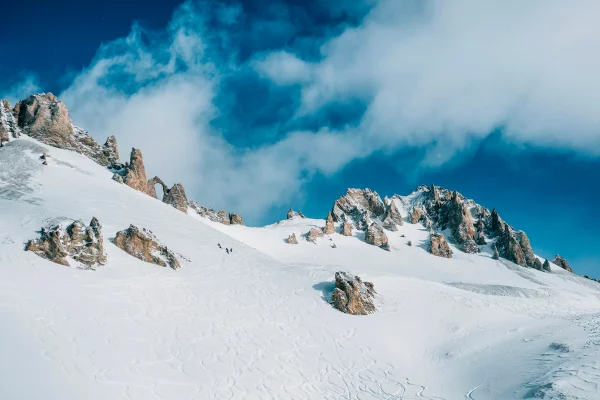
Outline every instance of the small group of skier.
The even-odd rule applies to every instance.
[[[225,248],[227,254],[229,254],[233,252],[232,248]],[[220,243],[218,243],[218,246],[221,250],[222,248],[222,247]]]

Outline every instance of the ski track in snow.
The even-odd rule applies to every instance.
[[[490,259],[490,248],[478,255],[456,254],[453,260],[438,259],[422,251],[427,232],[418,225],[407,224],[390,238],[391,254],[338,234],[319,240],[316,245],[306,243],[300,235],[314,225],[323,226],[324,220],[288,221],[261,229],[216,224],[182,213],[110,179],[110,173],[80,155],[43,146],[27,138],[9,143],[0,153],[0,319],[5,337],[19,338],[32,353],[0,358],[0,399],[27,391],[27,370],[41,371],[34,376],[40,391],[28,398],[63,399],[388,399],[471,400],[527,398],[599,398],[600,366],[600,285],[558,271],[549,275]],[[94,270],[61,267],[22,250],[43,224],[58,217],[88,221],[94,215],[102,222],[109,263]],[[176,272],[139,261],[118,250],[107,239],[131,223],[150,229],[172,249],[188,258]],[[335,310],[326,302],[332,288],[333,272],[346,269],[376,283],[378,312],[369,316],[347,316]],[[301,244],[288,246],[281,240],[295,231]],[[50,152],[49,166],[42,168],[38,152]],[[227,256],[216,243],[235,248],[235,252]]]

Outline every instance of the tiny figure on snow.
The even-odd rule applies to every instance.
[[[4,147],[4,140],[2,139],[0,139],[0,147]]]
[[[229,249],[226,248],[226,253],[229,254]]]
[[[47,167],[48,164],[46,160],[44,160],[42,164],[42,165],[46,165]]]
[[[221,247],[220,243],[218,243],[218,247],[221,249],[222,249],[222,245]]]

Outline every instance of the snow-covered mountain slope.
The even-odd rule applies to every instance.
[[[0,345],[0,399],[438,399],[599,398],[600,285],[552,265],[552,274],[522,267],[505,260],[492,260],[489,244],[481,253],[467,254],[455,249],[452,260],[432,256],[425,249],[429,233],[420,223],[399,225],[397,232],[388,232],[390,253],[362,242],[363,231],[347,237],[335,232],[309,244],[301,235],[314,227],[323,227],[326,221],[294,218],[261,229],[213,222],[192,210],[187,214],[112,179],[112,172],[82,155],[50,147],[25,136],[0,147],[0,323],[3,338]],[[39,228],[58,218],[90,220],[95,216],[102,224],[108,261],[94,270],[60,266],[23,249],[28,240],[39,237]],[[183,256],[179,271],[146,263],[127,254],[107,240],[131,224],[149,229],[170,249]],[[345,315],[326,303],[333,289],[334,271],[348,271],[374,283],[378,312],[364,316]],[[292,232],[299,238],[296,246],[284,241]],[[45,166],[38,157],[45,152],[50,155]],[[217,245],[234,250],[229,255]]]

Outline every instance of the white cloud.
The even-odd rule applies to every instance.
[[[308,63],[300,59],[294,54],[284,51],[279,51],[266,54],[256,58],[253,62],[253,67],[263,76],[267,77],[272,80],[277,84],[282,85],[304,83],[309,82],[311,78],[312,66]]]

